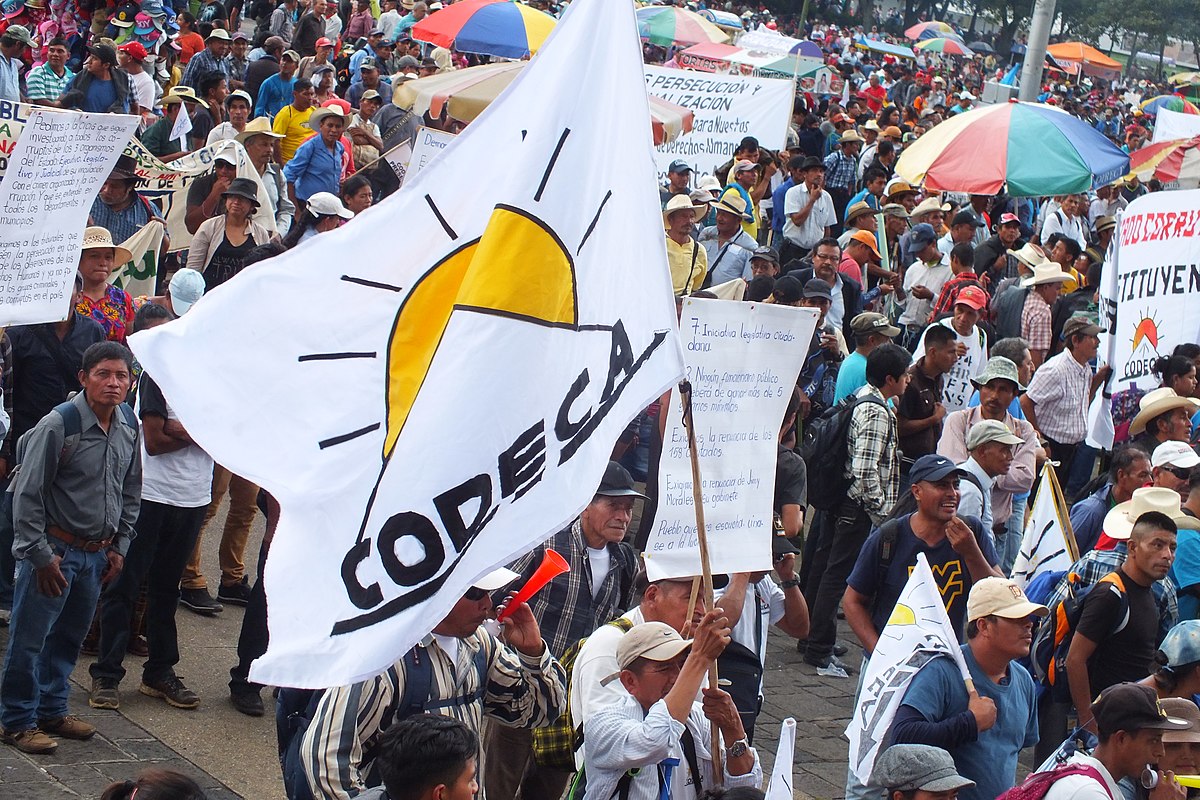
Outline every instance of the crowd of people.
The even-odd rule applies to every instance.
[[[654,519],[665,396],[632,420],[584,513],[529,554],[478,581],[416,647],[378,677],[318,692],[280,689],[275,706],[282,774],[289,798],[507,798],[760,798],[764,773],[754,742],[770,629],[792,639],[809,667],[834,680],[862,674],[919,555],[930,563],[975,685],[968,690],[951,659],[934,659],[909,686],[867,787],[847,772],[847,797],[995,798],[1017,784],[1020,752],[1031,747],[1055,797],[1183,798],[1174,775],[1199,772],[1200,611],[1200,344],[1184,343],[1152,365],[1161,387],[1114,397],[1117,445],[1108,453],[1087,445],[1086,409],[1111,370],[1099,361],[1098,293],[1118,210],[1157,187],[1131,177],[1084,194],[1040,198],[934,193],[895,174],[904,147],[947,118],[966,112],[1003,68],[922,55],[907,64],[853,46],[860,29],[789,22],[756,8],[742,18],[818,42],[849,85],[844,96],[798,93],[784,150],[772,153],[750,135],[706,175],[674,161],[659,188],[667,259],[675,295],[814,308],[817,325],[779,430],[771,571],[721,576],[711,605],[687,580],[649,575],[638,557]],[[178,677],[177,607],[205,617],[245,606],[228,701],[250,717],[269,710],[248,668],[266,650],[268,608],[261,578],[280,508],[265,491],[214,462],[190,437],[167,399],[125,346],[128,334],[171,322],[241,271],[346,223],[396,189],[398,177],[380,156],[424,125],[456,132],[466,123],[398,106],[400,85],[478,60],[410,38],[411,29],[440,2],[204,2],[189,10],[147,0],[92,12],[27,1],[0,32],[0,99],[141,116],[140,144],[164,163],[224,140],[235,140],[259,178],[239,176],[237,150],[218,151],[212,172],[190,183],[185,212],[189,246],[164,261],[156,292],[136,298],[108,280],[132,256],[124,243],[148,225],[165,225],[162,207],[140,195],[137,160],[122,155],[93,203],[79,258],[71,315],[63,322],[8,327],[0,338],[5,433],[0,460],[8,485],[0,518],[0,605],[9,635],[0,684],[0,741],[37,756],[96,734],[93,724],[68,712],[69,677],[81,654],[90,661],[89,706],[119,711],[127,657],[143,660],[137,691],[188,711],[204,701]],[[1067,573],[1024,589],[1011,576],[1038,474],[1052,462],[1063,487],[1080,558]],[[1042,99],[1084,119],[1129,152],[1148,139],[1136,101],[1156,87],[1092,81],[1048,85]],[[497,626],[491,620],[551,548],[572,567]],[[176,775],[153,773],[112,786],[109,797],[199,797]],[[203,532],[219,539],[219,582],[200,572]],[[245,565],[251,526],[262,513],[267,530],[254,570]],[[860,667],[838,635],[842,615],[865,657]],[[1053,682],[1030,647],[1048,635]],[[725,681],[720,689],[704,684],[713,659]],[[669,62],[673,54],[647,45],[647,60]],[[816,454],[805,444],[826,435],[833,445]]]

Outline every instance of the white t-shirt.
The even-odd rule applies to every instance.
[[[803,225],[797,226],[792,221],[792,216],[802,210],[808,204],[809,192],[807,186],[802,183],[789,189],[785,195],[784,210],[786,215],[783,226],[784,237],[798,246],[811,249],[824,237],[826,227],[836,224],[837,216],[833,201],[828,192],[822,190],[821,196],[815,203]]]
[[[589,546],[587,550],[588,563],[591,574],[592,594],[594,601],[598,596],[610,567],[611,556],[606,547],[594,549]]]
[[[193,444],[172,452],[159,455],[151,455],[146,451],[144,435],[142,441],[142,499],[180,508],[198,508],[210,504],[213,469],[213,460],[199,447]],[[137,410],[139,417],[148,412],[174,421],[177,417],[149,376],[143,373],[139,380]]]
[[[144,112],[153,111],[155,106],[155,85],[150,73],[143,71],[139,73],[129,73],[133,87],[133,98]]]
[[[918,260],[911,265],[906,272],[903,287],[907,297],[904,311],[898,320],[901,325],[925,325],[934,303],[943,286],[951,276],[951,270],[948,264],[941,262],[930,265]],[[911,292],[913,286],[923,286],[931,291],[933,296],[929,299],[918,299]]]
[[[988,358],[984,335],[979,327],[975,326],[970,333],[964,336],[955,331],[958,341],[966,347],[966,353],[958,359],[950,371],[944,377],[943,405],[949,413],[967,408],[975,387],[969,380],[981,373]],[[914,363],[924,355],[924,335],[914,353],[913,359]],[[946,318],[932,324],[943,325],[952,329],[952,318]]]
[[[761,663],[765,665],[766,644],[767,632],[770,626],[779,623],[785,615],[785,593],[769,576],[764,576],[760,581],[748,588],[741,615],[731,631],[731,639],[753,651],[757,651]],[[718,601],[724,594],[724,589],[713,594]],[[759,613],[759,619],[755,620],[756,605]],[[761,602],[755,603],[755,593]]]
[[[1061,778],[1054,782],[1045,796],[1043,800],[1108,800],[1121,799],[1123,795],[1117,783],[1102,763],[1096,759],[1082,754],[1075,754],[1066,763],[1071,764],[1079,763],[1088,765],[1096,769],[1105,781],[1104,785],[1089,775],[1074,775]]]

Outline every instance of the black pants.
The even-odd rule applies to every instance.
[[[146,622],[149,656],[143,668],[143,682],[154,682],[170,676],[180,657],[175,617],[179,596],[179,582],[194,547],[208,506],[182,508],[143,499],[135,529],[136,535],[131,543],[122,572],[103,592],[99,650],[101,655],[90,668],[92,678],[106,677],[121,680],[127,674],[122,664],[131,633],[130,624],[132,610],[143,581],[147,581],[147,603]]]
[[[257,578],[251,590],[243,618],[237,646],[238,662],[230,671],[231,678],[229,684],[231,694],[257,693],[263,688],[261,684],[251,683],[248,679],[251,663],[266,652],[268,643],[267,608],[263,578],[268,546],[265,540],[260,549],[257,570]]]
[[[847,207],[852,193],[848,188],[834,187],[826,185],[824,190],[830,195],[837,213],[838,220],[831,228],[831,235],[838,236],[845,229],[842,221],[842,215]]]
[[[870,518],[857,502],[846,499],[827,521],[825,531],[828,535],[818,544],[809,573],[810,586],[815,587],[810,603],[810,630],[806,655],[810,660],[827,658],[832,654],[837,632],[837,609],[846,588],[846,582],[872,527]]]
[[[782,269],[787,266],[790,262],[804,258],[812,250],[803,247],[782,237],[779,249],[779,261]]]
[[[1069,483],[1073,464],[1081,443],[1061,443],[1045,437],[1046,442],[1050,445],[1050,456],[1051,460],[1059,462],[1059,466],[1055,469],[1065,493],[1070,488]],[[1064,498],[1070,503],[1073,499],[1068,495]]]

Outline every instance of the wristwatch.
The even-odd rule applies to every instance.
[[[793,578],[786,580],[782,581],[779,585],[784,590],[795,587],[798,587],[802,584],[798,578]]]
[[[734,758],[738,758],[746,754],[749,748],[748,741],[744,738],[738,740],[727,748],[727,756]]]

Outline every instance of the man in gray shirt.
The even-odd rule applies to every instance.
[[[99,342],[86,349],[79,378],[84,391],[50,411],[18,444],[19,467],[10,488],[15,534],[13,551],[18,563],[7,655],[0,683],[0,740],[30,754],[53,753],[58,742],[47,734],[86,740],[96,732],[93,726],[68,714],[69,678],[93,616],[100,591],[121,572],[141,501],[141,459],[138,422],[124,402],[131,383],[132,354],[116,342]]]

